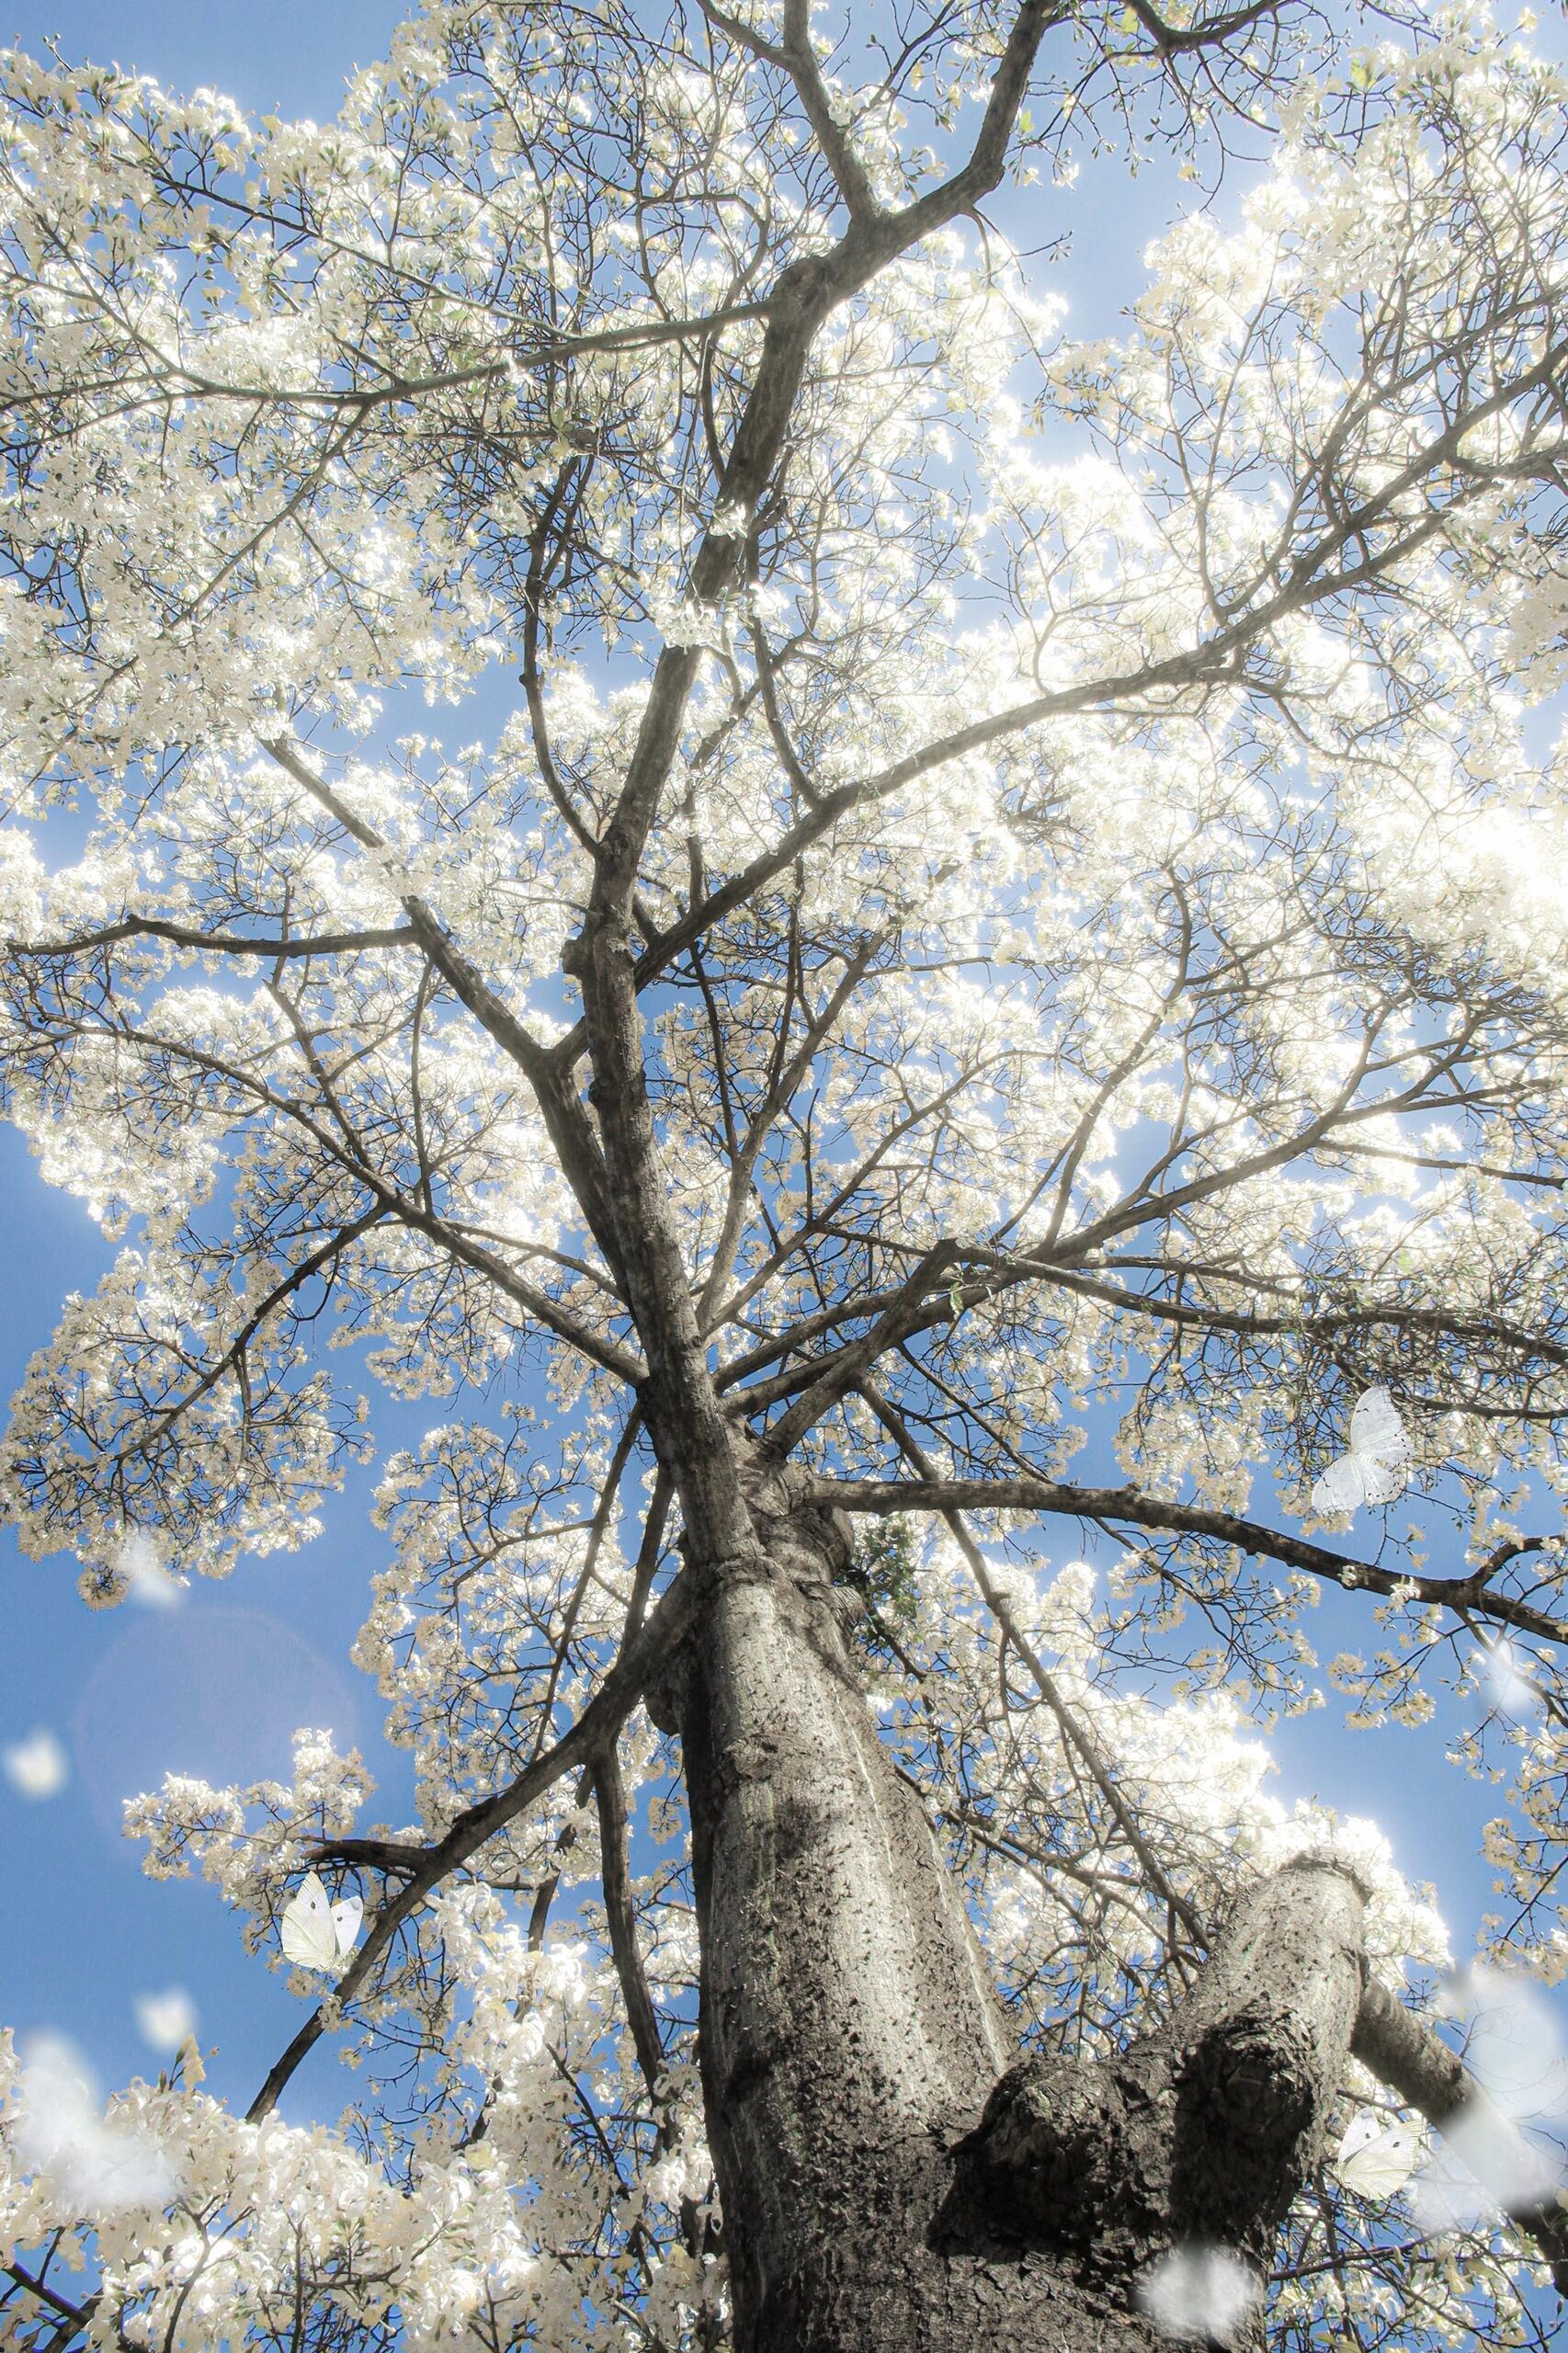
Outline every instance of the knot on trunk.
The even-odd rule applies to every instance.
[[[1261,2252],[1313,2161],[1319,2120],[1335,2085],[1324,2082],[1311,2031],[1298,2020],[1282,2017],[1274,2003],[1259,2002],[1244,2006],[1209,2027],[1182,2052],[1176,2071],[1171,2202],[1172,2221],[1179,2237],[1208,2238]]]
[[[758,1449],[741,1466],[741,1481],[747,1506],[760,1538],[774,1559],[808,1583],[831,1582],[852,1566],[855,1557],[854,1531],[848,1517],[838,1507],[812,1500],[812,1476],[797,1465],[772,1460]]]
[[[952,2149],[953,2181],[932,2231],[932,2244],[944,2250],[998,2251],[1035,2248],[1068,2256],[1086,2269],[1124,2274],[1158,2234],[1165,2208],[1168,2095],[1146,2052],[1131,2052],[1119,2061],[1092,2064],[1071,2060],[1030,2058],[1010,2068],[994,2086],[977,2127]]]
[[[1223,2130],[1255,2154],[1278,2146],[1291,2147],[1313,2121],[1318,2095],[1311,2036],[1297,2021],[1280,2018],[1275,2006],[1259,2003],[1235,2012],[1209,2029],[1185,2051],[1180,2068],[1178,2098],[1189,2102],[1208,2130]]]
[[[679,1733],[687,1704],[687,1671],[685,1652],[678,1644],[643,1688],[643,1703],[645,1711],[655,1729],[668,1737]]]
[[[677,1735],[688,1701],[688,1665],[696,1627],[696,1612],[692,1623],[643,1688],[643,1705],[655,1728],[667,1735]],[[775,1576],[775,1563],[760,1544],[727,1558],[701,1563],[699,1574],[709,1588],[748,1582],[767,1583]],[[695,1565],[688,1540],[683,1536],[677,1540],[677,1548],[691,1568]]]
[[[1205,2246],[1254,2268],[1266,2260],[1273,2234],[1312,2165],[1346,2058],[1362,1982],[1362,1890],[1347,1873],[1304,1861],[1250,1889],[1240,1898],[1200,1977],[1164,2028],[1096,2064],[1035,2057],[1010,2067],[993,2087],[977,2127],[953,2149],[951,2184],[931,2228],[931,2244],[948,2254],[1047,2253],[1123,2308],[1134,2304],[1152,2264],[1169,2251]]]

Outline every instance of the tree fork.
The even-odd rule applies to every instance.
[[[993,2091],[979,2126],[957,2148],[954,2183],[937,2229],[941,2244],[1002,2253],[1029,2245],[1054,2253],[1116,2298],[1133,2297],[1164,2256],[1184,2247],[1220,2248],[1253,2273],[1258,2305],[1274,2234],[1322,2154],[1324,2131],[1348,2054],[1362,1989],[1364,1890],[1337,1865],[1306,1859],[1241,1896],[1208,1964],[1170,2022],[1106,2062],[1030,2056],[1007,2070]]]
[[[1199,1983],[1167,2027],[1098,2066],[1018,2059],[960,1895],[918,1801],[888,1759],[843,1641],[843,1525],[819,1510],[770,1513],[753,1499],[760,1552],[710,1571],[711,1591],[654,1706],[684,1743],[702,1956],[700,2054],[709,2131],[723,2202],[739,2353],[972,2353],[972,2347],[1155,2347],[1165,2342],[1139,2306],[1140,2285],[1166,2252],[1193,2242],[1221,2246],[1256,2276],[1289,2203],[1318,2158],[1360,2001],[1362,1891],[1337,1869],[1298,1864],[1243,1898]]]

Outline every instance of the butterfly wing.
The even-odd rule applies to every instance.
[[[1362,2195],[1379,2199],[1392,2198],[1411,2178],[1421,2155],[1421,2137],[1407,2128],[1397,2125],[1381,2130],[1371,2116],[1364,2113],[1348,2131],[1333,2166],[1344,2185]]]
[[[331,1907],[331,1918],[337,1955],[346,1958],[352,1950],[358,1938],[363,1911],[362,1899],[357,1896],[343,1901]]]
[[[334,1965],[339,1953],[327,1892],[316,1872],[308,1872],[294,1898],[284,1911],[279,1925],[279,1942],[285,1957],[306,1968],[325,1969]]]
[[[1412,1444],[1386,1387],[1380,1385],[1368,1390],[1358,1402],[1351,1417],[1350,1446],[1361,1467],[1368,1503],[1375,1507],[1392,1502],[1405,1488],[1413,1457]]]
[[[1354,1512],[1367,1497],[1363,1459],[1354,1452],[1337,1457],[1318,1478],[1312,1490],[1312,1509],[1326,1516]]]
[[[1408,1440],[1387,1386],[1379,1383],[1364,1392],[1354,1405],[1350,1419],[1349,1444],[1358,1452],[1386,1454],[1403,1446],[1408,1450]]]
[[[1408,1481],[1409,1461],[1390,1461],[1377,1458],[1358,1458],[1360,1463],[1368,1505],[1375,1508],[1392,1503],[1403,1492]]]

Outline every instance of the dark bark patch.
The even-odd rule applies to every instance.
[[[1168,2070],[1159,2053],[1147,2045],[1113,2062],[1092,2064],[1063,2059],[1029,2058],[1007,2071],[994,2088],[978,2126],[952,2149],[952,2184],[932,2226],[931,2244],[943,2249],[994,2253],[1033,2248],[1066,2260],[1085,2277],[1129,2279],[1150,2250],[1161,2245],[1168,2205],[1172,2100]]]
[[[1178,2237],[1219,2242],[1262,2255],[1308,2169],[1325,2089],[1317,2075],[1310,2035],[1294,2021],[1281,2018],[1276,2007],[1258,2005],[1233,2014],[1203,2032],[1184,2052],[1177,2071],[1171,2190],[1171,2221]]]

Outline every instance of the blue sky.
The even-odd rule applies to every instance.
[[[286,1774],[292,1727],[330,1724],[341,1747],[358,1739],[385,1790],[370,1813],[397,1821],[406,1816],[407,1764],[380,1742],[378,1697],[347,1659],[384,1543],[366,1519],[367,1478],[327,1511],[327,1534],[302,1553],[245,1563],[227,1585],[200,1586],[179,1611],[88,1612],[76,1595],[72,1563],[22,1562],[8,1533],[0,1539],[0,1745],[49,1725],[66,1748],[71,1776],[59,1795],[31,1803],[0,1782],[0,1864],[9,1899],[0,1918],[0,2023],[69,2034],[110,2084],[159,2063],[137,2033],[134,1997],[183,1984],[197,2000],[210,2087],[243,2108],[301,2016],[278,1979],[241,1951],[232,1918],[200,1882],[149,1883],[118,1829],[119,1800],[175,1769],[222,1780]],[[176,86],[217,84],[249,109],[330,117],[346,72],[377,53],[401,11],[378,0],[272,0],[265,8],[167,0],[126,10],[105,0],[0,8],[0,29],[37,52],[52,32],[68,57],[131,65]],[[1275,1744],[1282,1798],[1316,1793],[1347,1812],[1370,1813],[1389,1830],[1405,1872],[1436,1884],[1461,1957],[1490,1899],[1489,1875],[1476,1866],[1477,1832],[1491,1805],[1443,1762],[1437,1732],[1346,1736],[1332,1711],[1285,1730]],[[91,1287],[112,1254],[77,1203],[43,1188],[19,1138],[0,1127],[0,1196],[8,1210],[0,1290],[0,1396],[8,1395],[69,1290]],[[1137,281],[1137,256],[1178,190],[1168,171],[1131,184],[1103,175],[1068,204],[1044,190],[1035,235],[1014,218],[1020,243],[1041,242],[1076,216],[1082,245],[1063,274],[1074,318],[1101,332]],[[295,2079],[285,2112],[334,2114],[349,2088],[324,2052]],[[1331,1595],[1315,1624],[1325,1649],[1373,1643],[1366,1608]],[[1064,1562],[1081,1547],[1075,1528],[1047,1531],[1048,1556]],[[405,1411],[396,1434],[405,1443],[421,1416]],[[1439,1539],[1430,1566],[1446,1566]]]

